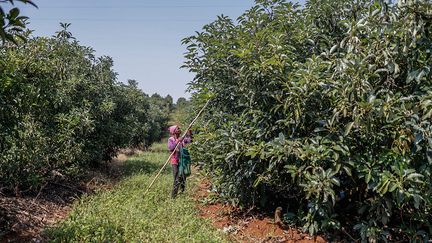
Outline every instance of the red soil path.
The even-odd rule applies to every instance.
[[[238,242],[300,242],[304,243],[317,242],[321,243],[326,242],[321,236],[313,237],[301,232],[297,229],[288,227],[283,229],[273,223],[274,219],[255,213],[242,213],[237,209],[227,204],[219,203],[214,203],[210,204],[202,203],[209,195],[210,183],[206,180],[202,180],[195,194],[195,197],[200,214],[201,217],[210,219],[214,227],[220,229],[229,235],[229,238]]]

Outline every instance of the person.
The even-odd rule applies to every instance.
[[[174,125],[170,127],[169,128],[170,136],[168,140],[168,149],[171,153],[175,150],[174,154],[171,158],[171,163],[173,171],[174,182],[173,183],[173,188],[172,192],[171,197],[174,198],[176,197],[179,189],[183,192],[184,192],[186,184],[186,178],[184,175],[180,175],[179,170],[180,153],[180,149],[184,146],[184,142],[182,138],[181,137],[181,130],[179,126],[178,125]],[[178,147],[177,145],[178,143],[179,145]]]

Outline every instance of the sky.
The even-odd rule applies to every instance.
[[[118,74],[118,81],[125,82],[129,79],[137,80],[141,89],[148,94],[158,93],[164,96],[171,95],[175,101],[180,97],[190,98],[190,94],[186,93],[187,83],[193,79],[193,74],[184,69],[179,69],[184,60],[183,55],[186,49],[181,43],[182,38],[194,35],[195,31],[200,31],[204,25],[214,21],[217,16],[222,14],[235,19],[245,11],[254,5],[254,0],[116,0],[33,0],[38,7],[37,9],[29,5],[24,6],[20,5],[22,14],[30,18],[29,28],[34,30],[34,36],[51,36],[60,29],[59,22],[71,23],[70,30],[74,37],[83,45],[92,47],[98,56],[106,55],[112,57],[114,61],[114,69]]]

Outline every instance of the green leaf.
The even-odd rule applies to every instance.
[[[423,77],[425,76],[426,72],[423,70],[421,70],[417,75],[415,78],[417,82],[420,82]]]
[[[337,50],[338,46],[337,44],[335,45],[331,48],[329,53],[332,54]]]
[[[431,117],[432,113],[432,109],[430,109],[427,113],[422,116],[422,119],[425,120]]]
[[[389,192],[393,192],[394,191],[398,188],[398,184],[392,182],[390,183]]]
[[[10,19],[14,19],[18,17],[20,12],[21,11],[17,8],[12,8],[9,12],[9,17]]]
[[[337,186],[340,186],[340,182],[337,178],[333,177],[332,179],[332,183]]]
[[[407,81],[408,83],[412,81],[417,78],[419,74],[419,70],[415,70],[410,72],[409,72],[407,76]]]
[[[343,166],[344,171],[345,171],[348,176],[352,176],[352,173],[350,168],[346,166]]]
[[[350,132],[354,124],[354,122],[352,122],[348,123],[345,127],[344,132],[344,136],[347,136]]]
[[[418,208],[419,210],[420,204],[421,197],[418,195],[414,194],[413,196],[414,202],[414,206],[417,210]]]
[[[425,177],[421,174],[417,173],[412,173],[408,175],[407,178],[408,180],[412,180],[420,178],[421,178]]]
[[[285,137],[283,133],[279,133],[279,137],[278,138],[280,142],[285,141]]]
[[[371,174],[370,170],[366,175],[365,180],[366,183],[369,183],[372,177]]]

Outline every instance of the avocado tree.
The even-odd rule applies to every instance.
[[[212,177],[214,186],[222,197],[238,205],[252,205],[273,210],[280,205],[287,209],[286,221],[300,225],[311,234],[349,228],[364,240],[426,240],[432,233],[432,154],[431,95],[432,5],[430,1],[413,0],[391,3],[386,1],[352,0],[328,1],[308,0],[303,7],[283,0],[257,0],[255,6],[245,12],[236,22],[225,16],[221,16],[195,35],[184,39],[187,49],[185,67],[196,74],[189,87],[193,94],[193,103],[198,107],[212,96],[212,104],[195,140],[192,153]]]
[[[26,39],[23,34],[25,30],[26,24],[28,17],[21,15],[18,7],[14,7],[14,3],[19,3],[29,4],[35,7],[37,7],[32,0],[0,0],[0,38],[2,45],[6,42],[12,42],[16,44],[17,42],[15,37],[25,40]],[[9,11],[6,11],[6,4],[12,5],[12,9],[8,6]]]
[[[92,48],[80,45],[67,30],[68,24],[63,24],[59,35],[52,37],[30,37],[28,41],[17,46],[7,45],[0,46],[0,189],[8,191],[35,190],[44,184],[52,181],[78,176],[87,168],[100,165],[104,161],[110,161],[120,148],[135,146],[149,145],[153,142],[161,139],[169,114],[166,110],[170,105],[162,97],[153,99],[138,88],[136,81],[129,81],[126,85],[117,81],[117,75],[113,69],[113,59],[107,56],[96,57]]]

